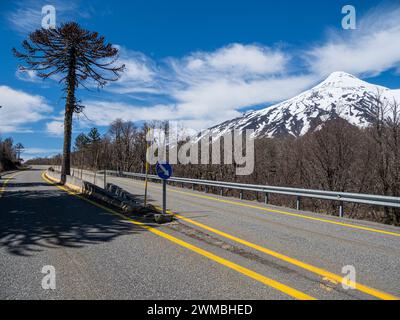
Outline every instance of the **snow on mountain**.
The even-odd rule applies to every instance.
[[[320,125],[329,120],[339,117],[346,120],[352,124],[361,127],[367,127],[372,121],[371,108],[374,104],[377,92],[381,92],[381,99],[388,101],[395,99],[400,102],[400,90],[393,90],[363,81],[345,72],[334,72],[324,81],[311,89],[304,92],[293,98],[278,104],[260,110],[249,112],[238,118],[230,120],[209,129],[206,133],[215,136],[220,136],[232,130],[240,130],[253,129],[255,137],[265,136],[272,137],[288,135],[292,135],[297,137],[303,135],[309,131],[317,129]]]

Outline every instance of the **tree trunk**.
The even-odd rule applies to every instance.
[[[72,112],[66,107],[64,122],[64,136],[63,153],[62,168],[61,179],[61,183],[64,184],[66,183],[66,176],[71,174],[70,173],[70,154],[71,144],[72,122]]]
[[[67,175],[70,175],[70,163],[71,145],[72,125],[72,121],[75,104],[76,75],[76,55],[75,48],[71,47],[69,54],[69,65],[67,83],[67,95],[65,108],[64,129],[64,134],[63,155],[61,175],[61,183],[65,185]]]

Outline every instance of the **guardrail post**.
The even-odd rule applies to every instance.
[[[343,218],[344,214],[344,209],[343,202],[340,202],[339,209],[339,217],[342,218]]]
[[[205,186],[204,191],[206,194],[208,192],[208,188],[209,187]]]
[[[221,188],[220,191],[220,196],[223,196],[223,188]]]
[[[194,184],[192,184],[192,191],[194,191]]]
[[[239,197],[241,201],[243,198],[243,190],[240,190],[240,194]]]
[[[265,193],[265,204],[267,205],[269,202],[269,194],[267,193]]]
[[[300,198],[298,195],[296,202],[296,209],[299,210],[300,210],[301,205]]]

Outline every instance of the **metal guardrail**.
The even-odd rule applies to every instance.
[[[400,197],[396,197],[375,195],[354,193],[341,192],[317,190],[294,188],[269,186],[249,184],[204,180],[174,177],[173,177],[168,180],[168,182],[172,182],[186,184],[191,184],[193,189],[195,185],[201,185],[206,187],[206,193],[207,191],[207,187],[214,187],[221,188],[221,194],[223,194],[223,189],[229,189],[240,190],[240,198],[243,199],[243,191],[251,191],[263,193],[265,194],[265,203],[268,204],[268,194],[277,194],[293,196],[297,196],[296,206],[297,210],[300,210],[301,202],[301,197],[325,200],[339,201],[339,216],[343,218],[343,202],[357,203],[371,205],[400,208]],[[146,174],[113,171],[111,170],[106,170],[107,175],[144,179]],[[161,180],[158,176],[152,175],[148,175],[148,179],[157,181]]]
[[[265,194],[265,203],[268,204],[269,200],[269,194],[277,194],[297,197],[296,205],[296,209],[300,211],[301,203],[301,198],[311,198],[324,200],[339,201],[339,216],[343,217],[344,213],[343,204],[345,202],[379,206],[387,207],[400,208],[400,197],[396,197],[376,195],[355,193],[341,192],[318,190],[271,186],[248,184],[228,182],[196,179],[172,177],[167,181],[170,182],[181,183],[182,185],[189,184],[194,190],[194,185],[198,185],[205,186],[205,192],[208,192],[207,187],[221,188],[221,195],[223,195],[223,190],[226,189],[240,190],[240,199],[243,199],[243,191],[251,191]],[[139,173],[121,172],[110,170],[106,170],[106,175],[110,175],[114,176],[132,178],[144,179],[147,175]],[[158,181],[163,180],[155,175],[148,175],[148,179]],[[96,172],[100,175],[104,175],[104,170]]]

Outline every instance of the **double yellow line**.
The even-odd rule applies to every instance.
[[[65,191],[69,194],[74,196],[117,216],[152,233],[157,235],[196,253],[233,270],[241,274],[251,278],[270,287],[271,287],[294,298],[302,300],[316,300],[315,298],[300,291],[290,287],[272,279],[262,275],[228,260],[196,246],[186,242],[148,225],[130,218],[115,211],[79,195],[75,192],[71,191],[64,187],[56,184],[58,181],[50,177],[43,173],[42,178],[49,183],[55,185],[60,189]]]
[[[181,220],[213,233],[235,242],[239,243],[243,245],[293,265],[318,275],[324,278],[331,280],[336,283],[342,283],[345,279],[341,276],[323,269],[290,257],[253,243],[222,231],[211,227],[176,213],[168,210],[168,214],[172,214],[177,218]],[[393,295],[380,291],[357,282],[352,283],[345,283],[348,285],[355,288],[357,290],[380,299],[389,300],[398,300],[399,298]],[[214,200],[221,200],[221,199],[193,194],[174,190],[169,190],[173,192],[183,193],[195,196],[199,196],[213,199]],[[227,201],[236,204],[238,204],[237,202]],[[159,189],[158,187],[152,186],[154,188]],[[158,211],[162,208],[157,207]],[[261,207],[256,207],[259,208],[266,209]]]
[[[314,300],[315,298],[255,272],[209,252],[152,227],[127,217],[121,214],[81,196],[61,186],[56,186],[61,189],[81,199],[105,210],[166,239],[212,260],[251,278],[282,292],[297,299],[301,299]],[[342,283],[343,277],[323,269],[290,257],[245,240],[188,218],[168,210],[168,213],[175,215],[176,218],[218,235],[278,259],[285,262],[313,273],[336,283]],[[380,299],[389,300],[398,300],[399,298],[393,295],[380,291],[357,282],[351,283],[346,282],[346,284],[353,287],[357,290]],[[53,184],[57,180],[50,181],[43,173],[43,178],[47,181]]]
[[[183,216],[175,213],[168,212],[175,215],[178,219],[182,220],[218,235],[246,246],[254,249],[258,251],[271,256],[308,271],[321,276],[324,278],[332,280],[337,283],[342,283],[342,281],[348,281],[341,276],[340,276],[323,269],[290,257],[242,239],[232,235],[208,226]],[[381,299],[388,300],[398,300],[398,298],[394,296],[369,287],[361,284],[357,282],[346,283],[347,285],[355,288],[355,289],[367,294]]]
[[[271,213],[277,213],[298,218],[316,221],[345,227],[355,229],[377,233],[399,237],[400,237],[400,233],[394,232],[353,224],[315,217],[294,213],[281,210],[273,209],[236,201],[226,200],[228,199],[222,199],[210,196],[203,195],[182,191],[170,189],[169,192],[187,195],[193,197],[210,200],[223,203],[260,210],[264,212]],[[151,186],[152,188],[161,190],[161,188],[155,186]]]

